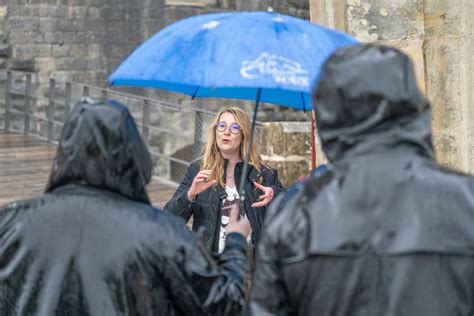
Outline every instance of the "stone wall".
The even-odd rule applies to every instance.
[[[435,0],[431,1],[409,0],[400,1],[384,0],[310,0],[312,21],[342,30],[354,36],[363,42],[374,42],[392,45],[401,49],[411,56],[414,62],[420,87],[427,94],[433,109],[433,140],[439,162],[447,166],[474,174],[474,112],[471,105],[473,101],[472,56],[473,23],[474,5],[472,1],[454,0]]]
[[[141,0],[139,5],[133,1],[121,0],[71,0],[53,1],[49,0],[33,1],[6,1],[0,8],[0,13],[5,12],[3,20],[3,35],[8,45],[8,56],[3,55],[5,67],[13,69],[45,73],[57,79],[81,82],[93,85],[106,86],[105,78],[120,62],[129,53],[146,38],[164,26],[162,15],[165,10],[164,0],[149,1]]]
[[[155,0],[0,0],[0,67],[5,67],[10,69],[37,72],[55,79],[78,82],[103,87],[107,86],[106,78],[137,46],[164,27],[186,17],[210,12],[266,10],[270,4],[277,11],[309,19],[309,2],[305,0]],[[300,112],[262,104],[258,120],[269,121],[287,120],[296,121],[305,120],[305,115]],[[142,89],[126,87],[113,87],[117,90],[178,103],[187,103],[189,97],[174,93],[169,93],[153,89]],[[250,111],[253,107],[253,102],[229,100],[208,100],[200,105],[206,109],[213,110],[224,104],[230,106],[237,105]]]
[[[5,0],[0,2],[0,65],[13,69],[45,73],[59,80],[67,80],[106,87],[106,77],[142,42],[167,25],[186,17],[207,12],[229,10],[251,10],[264,9],[269,1],[210,1],[120,0]],[[283,5],[284,1],[274,1],[276,7],[284,12],[298,15],[309,19],[309,6],[306,0],[292,0],[289,5]]]
[[[274,122],[263,124],[261,134],[260,149],[263,154],[262,157],[265,163],[278,170],[280,180],[286,187],[297,181],[299,177],[306,176],[311,168],[311,140],[310,133],[311,131],[310,122]],[[317,162],[324,163],[325,161],[321,151],[317,149]]]
[[[186,17],[209,12],[266,10],[270,4],[276,11],[309,19],[309,4],[307,0],[203,0],[199,1],[153,0],[0,0],[0,67],[37,73],[34,88],[36,94],[48,97],[48,89],[49,77],[62,81],[72,81],[102,87],[107,85],[106,78],[139,44],[167,25]],[[183,104],[185,106],[215,110],[224,106],[238,106],[251,111],[254,106],[254,102],[238,100],[209,99],[191,101],[188,96],[159,90],[120,87],[114,89]],[[280,168],[285,183],[289,184],[308,172],[310,160],[303,162],[300,157],[295,163],[295,155],[303,155],[303,148],[294,155],[283,152],[272,144],[272,140],[268,138],[268,142],[262,149],[266,160]],[[282,111],[280,107],[262,104],[258,117],[259,121],[298,120],[309,121],[307,113],[289,110]],[[281,134],[275,139],[296,137],[280,124],[276,123]],[[152,145],[168,148],[162,135],[158,141],[154,135],[149,135]],[[297,133],[302,146],[309,148],[309,134]],[[286,157],[292,161],[287,167],[280,157]],[[183,138],[181,146],[187,145],[189,140]],[[173,148],[180,148],[175,139]],[[302,141],[305,136],[308,140]]]

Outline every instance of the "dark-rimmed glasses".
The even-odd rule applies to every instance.
[[[236,123],[232,123],[230,126],[230,132],[234,134],[236,134],[240,133],[241,129],[240,125]],[[227,129],[227,125],[228,126],[226,122],[222,121],[223,122],[218,122],[216,123],[216,127],[217,131],[222,132],[223,132]]]

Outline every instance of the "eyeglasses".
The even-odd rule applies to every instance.
[[[236,134],[240,133],[241,129],[240,125],[236,123],[232,123],[230,126],[230,132],[234,134]],[[227,128],[227,123],[222,121],[223,122],[218,122],[216,123],[216,127],[217,131],[222,132],[224,132]]]

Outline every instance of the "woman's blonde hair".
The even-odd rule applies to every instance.
[[[213,170],[213,174],[215,178],[222,187],[225,187],[224,174],[224,160],[217,145],[216,138],[216,125],[223,113],[230,113],[235,117],[236,123],[240,125],[242,138],[241,140],[240,153],[240,158],[244,161],[248,144],[248,139],[250,135],[251,125],[249,117],[246,112],[239,108],[235,107],[231,107],[223,110],[218,113],[211,124],[209,129],[208,138],[201,164],[201,170]],[[253,165],[259,172],[264,165],[256,144],[255,134],[251,144],[249,164]]]

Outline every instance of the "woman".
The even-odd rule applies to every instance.
[[[183,180],[170,201],[165,205],[164,209],[174,214],[183,217],[187,222],[193,214],[193,231],[200,233],[203,242],[209,250],[222,252],[225,238],[225,229],[228,222],[230,208],[237,207],[238,197],[238,188],[242,174],[243,159],[247,150],[250,127],[250,121],[248,116],[243,110],[234,107],[220,111],[211,125],[205,151],[203,157],[191,163]],[[284,189],[280,182],[276,171],[263,164],[261,157],[257,149],[255,140],[252,140],[248,172],[245,176],[245,196],[244,205],[245,213],[251,225],[252,231],[248,241],[253,248],[258,243],[263,223],[266,207],[278,193]]]

